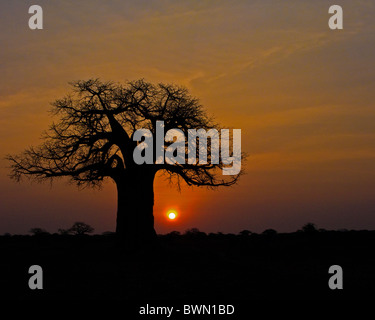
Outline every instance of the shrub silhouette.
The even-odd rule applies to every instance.
[[[273,229],[267,229],[263,231],[262,234],[268,236],[273,236],[277,234],[277,231]]]
[[[68,229],[58,229],[58,234],[63,235],[69,235],[70,234],[70,230]]]
[[[252,234],[252,232],[248,230],[242,230],[242,231],[238,233],[242,236],[248,236]]]
[[[31,228],[29,232],[33,235],[36,236],[46,235],[50,234],[44,229],[40,228]]]
[[[91,233],[95,230],[91,226],[83,222],[75,222],[71,228],[67,230],[68,232],[74,235],[84,235],[90,233]]]
[[[315,224],[311,223],[307,223],[302,227],[302,231],[308,233],[314,233],[318,232],[317,228],[316,228]]]
[[[202,232],[198,229],[196,228],[193,228],[186,230],[185,235],[186,236],[190,238],[202,238],[207,236],[208,235],[204,232]]]
[[[168,232],[167,236],[172,237],[177,237],[181,235],[182,234],[178,231],[173,231],[169,233]]]

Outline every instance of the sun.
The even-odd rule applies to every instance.
[[[176,212],[172,211],[171,210],[168,214],[168,218],[171,220],[175,220],[177,216]]]

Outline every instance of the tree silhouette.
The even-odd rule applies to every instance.
[[[75,235],[84,235],[88,233],[92,233],[94,230],[91,226],[83,222],[75,222],[71,228],[69,230],[68,228],[68,233],[71,233]]]
[[[45,229],[39,228],[31,228],[29,232],[36,236],[49,235],[49,234]]]
[[[250,236],[252,233],[251,231],[245,229],[245,230],[240,231],[239,234],[244,237]]]
[[[314,223],[307,223],[302,227],[302,231],[308,233],[314,233],[318,232],[318,231]]]
[[[160,169],[171,177],[177,177],[178,187],[181,177],[188,185],[213,187],[234,185],[242,172],[231,176],[223,176],[220,170],[228,166],[220,159],[218,164],[210,163],[211,143],[207,143],[207,163],[183,164],[156,164],[156,139],[153,140],[154,163],[138,165],[133,158],[133,151],[140,142],[132,140],[137,129],[149,129],[155,137],[157,120],[164,121],[164,131],[174,128],[180,129],[187,136],[188,129],[220,129],[207,115],[197,99],[191,96],[186,89],[179,86],[162,84],[154,85],[143,80],[129,82],[125,85],[92,79],[87,81],[78,81],[71,83],[73,88],[72,93],[53,103],[53,114],[59,118],[43,136],[44,143],[37,147],[31,147],[19,155],[6,157],[12,162],[12,172],[11,177],[18,181],[24,176],[40,180],[68,177],[79,186],[100,186],[105,178],[112,178],[117,187],[118,205],[116,233],[126,240],[138,242],[155,238],[153,210],[154,200],[154,191],[153,184],[155,175]],[[168,148],[168,143],[164,142],[164,148]]]
[[[68,235],[70,234],[70,230],[69,229],[65,229],[59,228],[58,230],[58,234],[63,235]]]
[[[277,231],[271,228],[269,229],[267,229],[262,232],[262,234],[266,236],[271,236],[269,237],[277,235]]]

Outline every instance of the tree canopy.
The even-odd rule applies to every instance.
[[[98,79],[72,82],[72,93],[52,103],[52,112],[58,119],[43,136],[43,143],[36,147],[31,147],[19,155],[7,156],[13,165],[11,177],[18,181],[24,176],[40,180],[69,177],[79,186],[99,186],[105,177],[111,177],[116,181],[123,172],[139,167],[155,174],[158,170],[162,170],[171,176],[179,176],[189,185],[213,187],[234,185],[243,171],[230,177],[221,175],[219,170],[226,166],[222,161],[215,164],[209,161],[205,164],[158,164],[137,166],[133,158],[133,151],[139,142],[133,140],[133,133],[139,129],[148,129],[155,134],[157,120],[164,120],[165,131],[177,128],[187,133],[188,129],[195,128],[207,130],[220,127],[206,113],[198,99],[192,97],[184,87],[171,84],[162,84],[154,85],[143,80],[129,82],[124,85],[112,82],[103,82]],[[207,158],[210,160],[210,151]],[[208,149],[212,148],[208,143]]]

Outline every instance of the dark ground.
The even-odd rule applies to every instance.
[[[1,261],[0,266],[1,277],[0,282],[2,299],[104,299],[122,299],[130,301],[157,301],[165,303],[172,301],[193,301],[225,303],[229,301],[251,301],[261,299],[375,299],[375,231],[325,231],[323,232],[298,232],[286,234],[252,234],[248,236],[194,233],[187,235],[173,235],[159,236],[158,246],[150,250],[142,250],[137,253],[128,252],[117,245],[114,235],[74,236],[48,235],[32,236],[0,236]],[[28,270],[31,265],[40,265],[43,269],[44,290],[30,290],[28,286]],[[343,269],[343,290],[329,290],[328,283],[330,276],[327,271],[331,265],[340,265]]]

